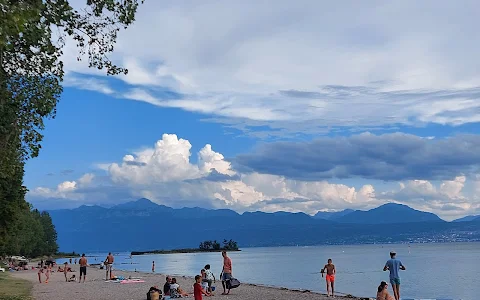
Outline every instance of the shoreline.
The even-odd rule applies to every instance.
[[[234,250],[227,250],[223,249],[213,250],[190,249],[175,249],[173,250],[161,250],[141,251],[132,251],[129,253],[133,256],[149,255],[154,254],[177,254],[198,253],[218,253],[223,251],[234,252],[238,252],[242,251],[240,249]]]
[[[32,293],[35,299],[40,300],[47,300],[54,299],[58,300],[75,298],[71,294],[81,294],[81,299],[87,300],[102,299],[145,299],[146,293],[151,286],[163,287],[166,274],[143,272],[125,271],[118,269],[114,269],[113,274],[117,276],[130,277],[138,277],[145,282],[130,284],[126,284],[114,283],[110,281],[105,281],[105,270],[101,270],[96,267],[89,266],[87,270],[87,282],[80,284],[77,282],[65,282],[64,274],[57,272],[52,273],[49,284],[42,283],[38,283],[37,270],[13,272],[10,274],[15,277],[28,280],[34,283]],[[230,295],[225,296],[221,295],[221,282],[217,281],[215,285],[217,288],[214,298],[233,300],[240,299],[245,300],[268,299],[288,300],[292,299],[321,300],[331,299],[323,294],[306,290],[247,283],[242,283],[237,289],[233,289]],[[192,276],[188,276],[167,274],[175,278],[176,276],[178,284],[190,294],[193,292],[193,284],[194,280]],[[339,294],[335,296],[338,299],[355,299],[360,300],[369,298],[363,298],[351,296],[344,296]],[[76,272],[69,273],[69,277],[74,273],[78,279],[79,273],[79,265],[72,266]]]

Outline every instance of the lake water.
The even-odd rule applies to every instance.
[[[389,258],[389,252],[393,249],[397,251],[397,256],[408,269],[401,273],[402,284],[401,288],[402,298],[451,299],[477,300],[480,294],[480,243],[447,243],[443,244],[377,245],[290,247],[262,248],[246,248],[239,252],[228,253],[233,263],[233,275],[243,282],[325,292],[325,281],[318,272],[326,262],[328,258],[332,258],[337,270],[335,287],[339,292],[360,296],[371,297],[375,296],[376,288],[382,280],[388,281],[388,272],[382,272],[383,266]],[[116,253],[115,269],[151,272],[152,261],[155,261],[156,273],[193,276],[199,273],[206,263],[211,264],[215,276],[219,276],[222,266],[222,258],[220,253],[149,255],[134,256],[131,260],[128,253]],[[104,260],[105,254],[90,254],[89,264]]]

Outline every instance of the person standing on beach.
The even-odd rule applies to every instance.
[[[112,267],[114,260],[114,258],[110,251],[105,261],[106,269],[106,280],[108,280],[112,278]]]
[[[63,270],[65,278],[65,281],[68,282],[67,274],[68,272],[69,266],[68,268],[68,264],[66,261],[64,264],[64,268]]]
[[[79,282],[80,284],[82,277],[82,273],[83,275],[83,282],[85,282],[86,278],[87,260],[84,253],[82,255],[79,261],[80,267],[80,273]]]
[[[385,271],[389,270],[390,274],[390,283],[391,283],[394,294],[394,296],[396,300],[400,300],[400,281],[399,270],[406,270],[405,266],[403,265],[401,261],[396,258],[396,252],[391,250],[390,255],[391,259],[387,261],[383,269],[383,271]]]
[[[76,266],[77,263],[77,259],[75,258],[74,263]]]
[[[227,252],[226,251],[222,251],[223,261],[223,265],[222,274],[221,279],[222,277],[222,284],[224,292],[223,291],[222,295],[227,295],[231,292],[229,288],[227,293],[226,290],[226,285],[228,280],[229,282],[232,278],[232,263],[231,259],[227,256]]]
[[[155,261],[153,261],[152,264],[152,271],[154,274],[155,270]]]
[[[321,271],[322,277],[324,276],[325,271],[326,269],[326,278],[327,292],[327,296],[334,296],[334,284],[336,271],[335,266],[332,262],[332,259],[328,259],[327,263]]]

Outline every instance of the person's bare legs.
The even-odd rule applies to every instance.
[[[327,279],[326,283],[327,289],[327,296],[330,296],[330,283]]]
[[[399,300],[398,296],[397,295],[397,286],[396,284],[392,284],[393,293],[395,298],[395,300]]]
[[[400,300],[400,285],[395,285],[396,287],[396,292],[395,296],[397,300]]]
[[[334,296],[334,281],[331,281],[331,294],[333,298]]]

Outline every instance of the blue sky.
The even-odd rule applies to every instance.
[[[75,207],[84,204],[112,205],[142,197],[174,207],[193,206],[271,211],[301,211],[312,214],[319,210],[368,209],[390,201],[437,213],[445,219],[480,213],[480,158],[475,152],[480,143],[477,133],[480,126],[480,63],[476,58],[480,44],[476,36],[478,3],[469,0],[462,7],[449,3],[403,1],[399,3],[370,2],[345,5],[319,1],[306,1],[302,7],[288,1],[278,1],[275,7],[257,2],[239,1],[166,2],[148,1],[140,7],[136,23],[121,35],[111,59],[129,69],[129,75],[112,77],[77,62],[74,44],[67,44],[64,57],[66,72],[65,89],[54,120],[48,121],[40,156],[27,163],[25,182],[30,191],[27,197],[38,208]]]

